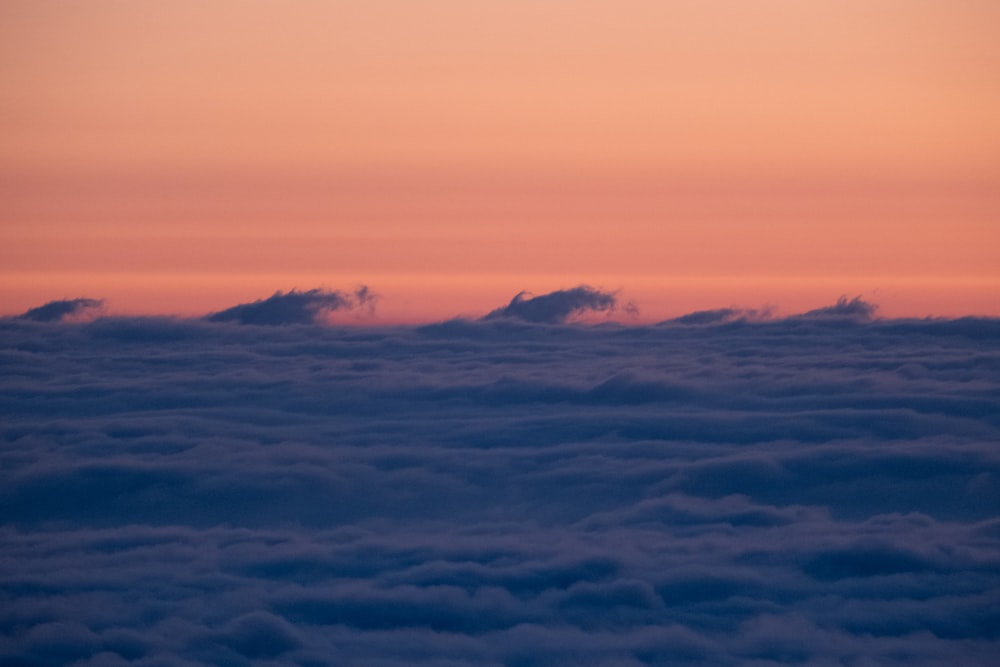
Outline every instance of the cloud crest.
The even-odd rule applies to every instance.
[[[523,291],[519,293],[505,306],[495,309],[481,319],[486,320],[511,319],[534,323],[553,324],[561,324],[576,316],[586,313],[613,312],[619,305],[618,299],[615,293],[601,291],[586,285],[581,285],[576,287],[552,292],[538,296],[532,296],[527,292]],[[628,304],[627,309],[634,310],[634,305]]]
[[[665,322],[670,323],[700,326],[725,324],[737,322],[757,322],[772,319],[773,313],[771,308],[755,309],[748,309],[730,307],[717,309],[696,311]]]
[[[326,290],[317,288],[305,291],[292,290],[286,293],[279,291],[267,298],[234,306],[228,309],[207,315],[204,319],[211,322],[235,322],[241,324],[276,326],[283,325],[323,323],[330,313],[340,310],[366,309],[370,314],[373,310],[378,297],[366,286],[362,286],[352,293]]]
[[[840,297],[836,303],[830,306],[812,310],[798,316],[803,319],[826,320],[841,320],[863,322],[872,321],[875,317],[878,309],[877,305],[864,300],[859,295],[849,300],[846,295]]]
[[[73,321],[78,319],[91,318],[99,314],[99,310],[103,307],[104,301],[100,299],[82,298],[51,301],[41,306],[30,309],[18,317],[22,319],[43,322]]]
[[[333,290],[318,288],[302,291],[294,289],[288,292],[277,291],[267,298],[237,305],[198,318],[207,322],[274,326],[323,324],[332,322],[331,315],[348,310],[360,319],[373,317],[380,296],[363,284],[353,291]],[[622,303],[616,292],[603,291],[586,285],[578,286],[535,296],[525,291],[517,293],[508,304],[490,311],[481,321],[506,321],[554,325],[570,323],[589,314],[609,314],[620,310],[631,316],[638,315],[638,308],[632,301]],[[786,320],[837,323],[862,323],[875,321],[878,305],[858,297],[841,296],[834,304],[801,313],[777,318],[771,305],[758,309],[730,307],[692,312],[660,323],[664,325],[714,326],[738,323],[760,323]],[[104,317],[104,299],[78,298],[52,301],[14,317],[39,322],[84,322]]]

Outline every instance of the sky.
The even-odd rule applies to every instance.
[[[267,2],[260,0],[3,0],[0,4],[0,313],[11,315],[56,299],[94,298],[116,313],[201,315],[284,290],[353,290],[365,284],[381,297],[365,323],[428,322],[455,315],[477,317],[524,289],[539,294],[583,284],[616,292],[638,305],[637,323],[730,306],[804,312],[848,295],[875,301],[887,316],[1000,315],[1000,7],[990,0],[646,1],[547,0],[495,2],[368,0]]]
[[[703,311],[655,325],[588,325],[565,321],[577,309],[609,309],[616,295],[582,288],[496,302],[484,317],[418,325],[330,326],[312,320],[322,309],[363,308],[367,292],[295,292],[235,305],[203,318],[108,316],[78,320],[96,302],[55,302],[0,322],[0,664],[48,667],[332,666],[341,665],[456,667],[830,666],[992,667],[1000,642],[1000,318],[887,319],[862,300],[844,300],[786,318],[745,311]]]

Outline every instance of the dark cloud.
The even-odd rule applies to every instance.
[[[556,324],[563,323],[572,317],[589,312],[612,312],[620,305],[616,294],[601,291],[585,285],[580,286],[533,297],[523,291],[517,294],[507,305],[492,311],[482,319],[493,320],[507,318],[535,323]],[[634,304],[627,304],[626,309],[630,312],[635,310]]]
[[[672,323],[691,325],[714,325],[733,322],[758,321],[766,320],[772,318],[772,312],[771,308],[755,309],[730,308],[696,311],[668,321]]]
[[[546,325],[513,317],[409,327],[255,327],[232,321],[116,317],[69,325],[9,318],[0,323],[0,665],[709,665],[780,664],[991,665],[1000,643],[1000,319],[918,320],[744,317],[732,311],[679,325],[618,327]]]
[[[281,617],[262,611],[254,611],[230,621],[224,629],[218,633],[217,638],[219,642],[231,648],[241,655],[251,659],[272,658],[288,652],[303,645],[297,630]]]
[[[71,299],[51,301],[43,305],[29,310],[18,317],[23,319],[41,322],[55,322],[96,315],[98,310],[103,306],[103,300],[86,298]]]
[[[242,324],[265,325],[309,324],[320,323],[333,311],[360,308],[366,309],[369,313],[373,311],[378,297],[366,286],[361,286],[353,293],[316,289],[301,291],[292,290],[286,293],[278,291],[269,298],[239,305],[209,315],[204,318],[212,322],[236,322]]]
[[[835,304],[807,312],[797,317],[812,319],[832,319],[862,321],[869,321],[873,319],[877,311],[877,305],[863,300],[859,295],[850,300],[845,296],[841,296]]]

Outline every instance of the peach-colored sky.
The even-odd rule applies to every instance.
[[[884,315],[1000,314],[1000,4],[990,0],[686,0],[508,0],[504,2],[421,0],[5,0],[0,3],[0,313],[16,313],[54,298],[106,297],[110,311],[200,313],[292,288],[370,286],[381,294],[379,321],[412,321],[481,314],[523,289],[539,292],[585,283],[621,291],[651,320],[703,308],[776,304],[784,313],[824,305],[844,292],[880,302]]]

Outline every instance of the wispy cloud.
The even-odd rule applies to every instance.
[[[348,311],[363,320],[374,318],[379,295],[367,286],[361,286],[352,291],[317,288],[301,291],[294,289],[287,292],[278,291],[267,298],[237,305],[198,318],[210,322],[274,326],[331,323],[334,313]],[[579,321],[589,314],[607,314],[622,312],[633,318],[638,312],[638,306],[630,301],[622,302],[617,292],[604,291],[585,285],[534,296],[524,291],[515,295],[508,304],[491,311],[480,320],[491,322],[503,321],[553,325]],[[51,301],[21,314],[17,318],[41,322],[83,322],[105,317],[104,300],[85,298]],[[773,308],[769,306],[757,309],[734,307],[697,311],[660,323],[705,326],[736,323],[779,321]],[[867,322],[875,320],[878,306],[859,297],[849,298],[843,295],[834,304],[802,313],[789,315],[784,318],[798,321]],[[143,318],[116,318],[122,322],[135,321]],[[169,328],[167,319],[159,318],[161,324]]]
[[[606,292],[584,285],[552,292],[539,296],[533,296],[523,291],[519,293],[505,306],[495,309],[485,316],[484,321],[504,318],[521,320],[536,323],[557,324],[565,322],[572,317],[591,312],[612,312],[620,305],[616,293]],[[630,312],[636,310],[633,303],[625,306]]]
[[[292,290],[286,293],[279,291],[268,298],[238,305],[206,316],[206,320],[216,322],[235,322],[243,324],[266,325],[310,324],[322,323],[328,315],[335,311],[363,308],[372,314],[378,297],[366,286],[361,286],[354,293],[316,289],[305,291]]]
[[[772,308],[752,309],[730,307],[726,308],[698,311],[687,314],[669,321],[673,323],[691,325],[714,325],[735,322],[758,321],[767,320],[773,318],[773,312]]]
[[[103,300],[87,298],[74,298],[76,299],[55,300],[38,307],[30,309],[18,317],[40,322],[47,322],[73,320],[96,316],[103,305]]]
[[[835,304],[806,312],[799,317],[817,319],[841,319],[861,321],[869,321],[873,319],[877,311],[877,305],[864,300],[859,296],[849,299],[845,296],[841,296]]]

